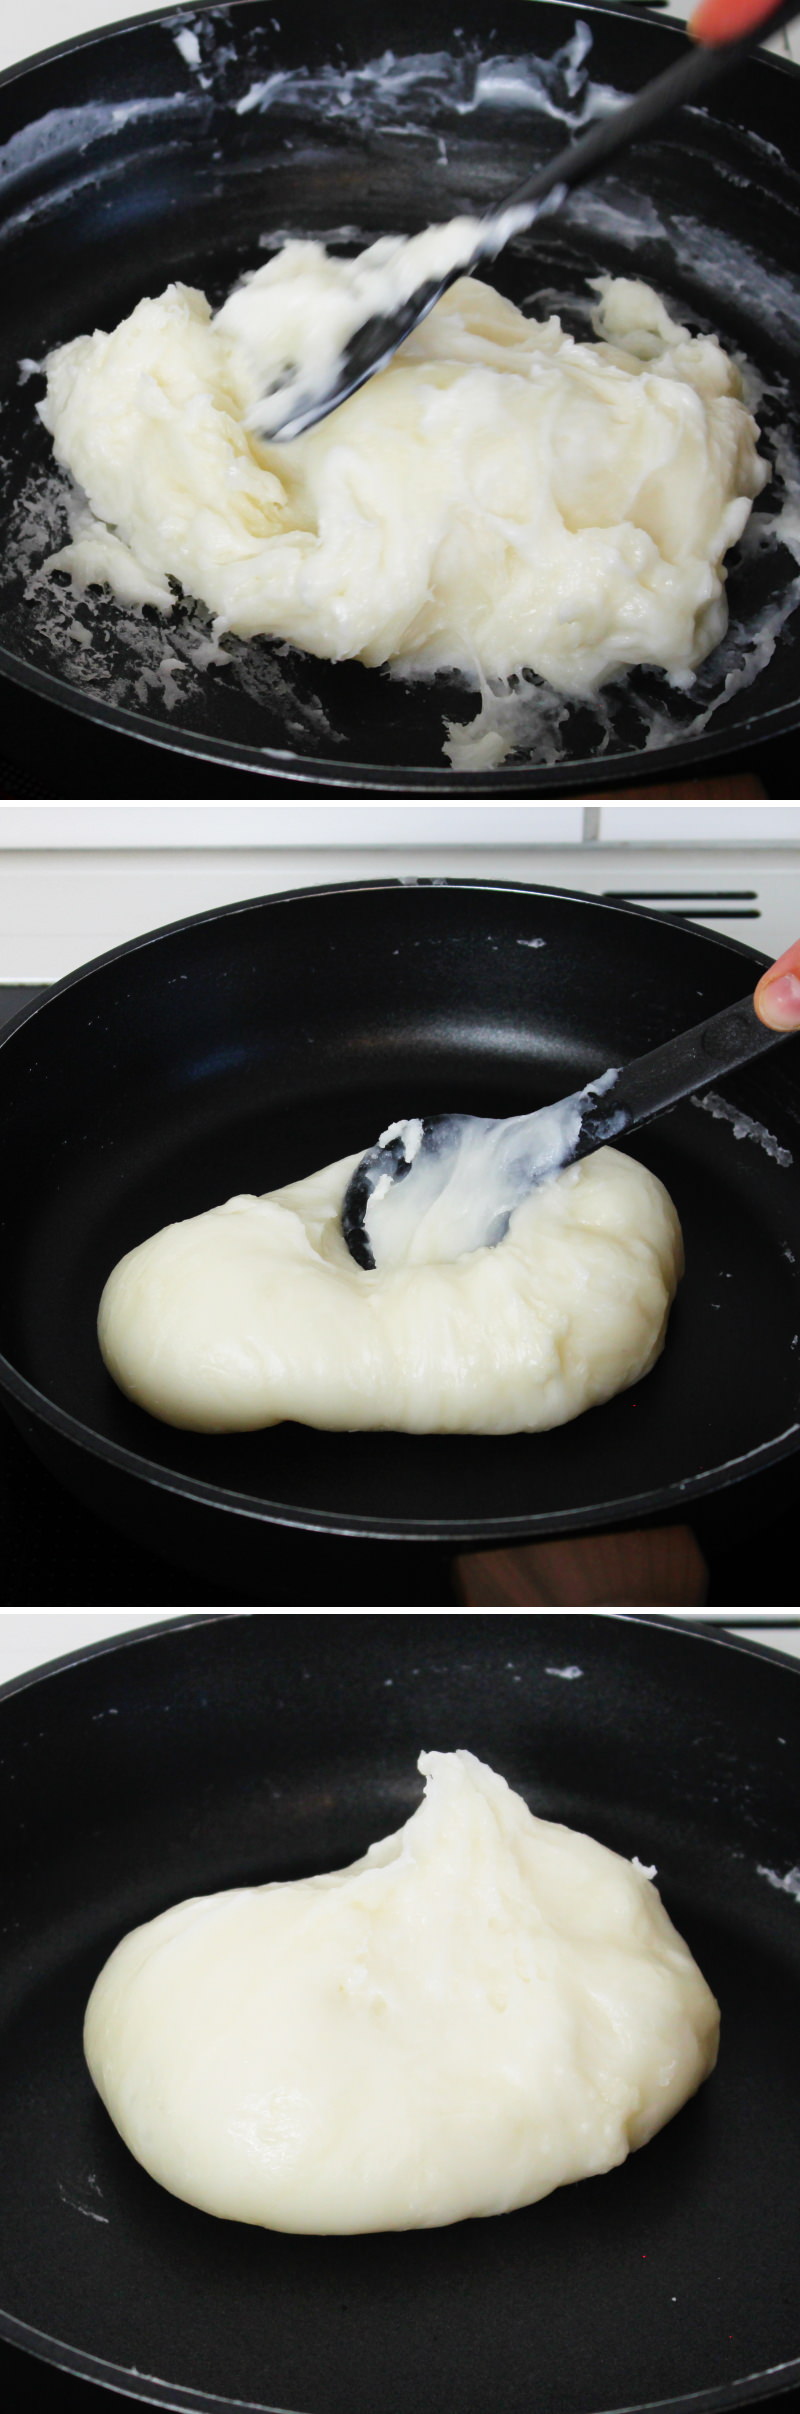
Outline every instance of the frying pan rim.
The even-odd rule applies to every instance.
[[[330,789],[401,794],[392,766],[352,761],[338,764],[329,757],[295,754],[186,731],[84,693],[39,666],[21,661],[0,643],[0,676],[87,722],[168,753],[234,771],[305,784],[311,780]],[[737,724],[736,731],[705,728],[698,736],[648,750],[653,778],[666,761],[674,768],[697,768],[699,755],[710,760],[791,734],[800,724],[800,694],[795,700],[773,707]],[[529,761],[503,766],[504,791],[524,795],[587,790],[602,795],[606,787],[641,770],[641,749],[631,749],[598,766],[585,760],[552,766]],[[403,795],[496,795],[495,773],[463,772],[437,765],[402,768]]]
[[[260,747],[190,731],[84,693],[58,675],[22,660],[0,642],[0,678],[91,725],[174,756],[298,784],[313,780],[322,787],[398,795],[497,795],[496,772],[459,772],[445,765],[407,767],[336,761],[277,747]],[[649,762],[654,777],[664,765],[682,769],[788,735],[800,724],[800,695],[793,699],[747,717],[731,730],[704,728],[696,738],[686,737],[651,749]],[[584,759],[550,766],[534,762],[503,765],[502,791],[509,794],[599,790],[641,770],[641,750],[631,746],[605,766]],[[169,31],[198,14],[190,5],[173,9],[163,8],[94,29],[35,53],[0,73],[0,92],[26,74],[104,40],[161,24]],[[586,12],[642,24],[641,11],[613,0],[586,0]],[[780,69],[800,81],[800,64],[760,47],[749,64]],[[662,31],[680,35],[686,28],[674,20],[659,21]],[[225,0],[201,0],[201,13],[211,13]]]
[[[66,40],[59,39],[55,43],[13,62],[0,73],[0,89],[31,70],[101,41],[151,27],[161,21],[169,31],[186,21],[192,27],[198,17],[224,11],[226,0],[176,0],[176,6],[165,5],[145,12],[90,28]],[[575,16],[593,10],[601,17],[607,15],[641,26],[640,6],[624,0],[574,0]],[[800,74],[797,62],[787,56],[768,51],[765,45],[758,45],[747,67],[764,61],[792,75]],[[661,29],[669,32],[685,32],[685,21],[669,18]],[[563,5],[570,5],[572,0],[563,0]]]
[[[537,882],[474,875],[407,874],[374,874],[365,878],[331,882],[320,881],[233,900],[157,926],[91,958],[55,982],[44,984],[45,993],[0,1026],[0,1051],[9,1037],[49,1002],[78,984],[83,978],[157,940],[266,905],[288,904],[330,894],[343,895],[378,890],[410,892],[418,888],[469,890],[552,897],[571,903],[578,902],[658,924],[686,928],[681,918],[621,896]],[[765,968],[773,960],[730,933],[700,931],[698,935]]]
[[[175,2410],[180,2414],[269,2414],[304,2414],[299,2410],[198,2391],[137,2372],[127,2375],[137,2385],[128,2387],[118,2385],[125,2369],[75,2348],[0,2308],[0,2338],[39,2361],[100,2386],[109,2386],[114,2394]],[[671,2397],[594,2409],[592,2414],[725,2414],[739,2406],[786,2394],[800,2378],[800,2353],[797,2358],[713,2389],[687,2392]],[[0,1687],[0,1703],[76,1665],[203,1625],[221,1625],[230,1615],[247,1616],[258,1612],[218,1612],[192,1614],[84,1645]],[[684,1643],[716,1644],[725,1651],[760,1656],[800,1676],[797,1660],[767,1645],[734,1635],[708,1634],[673,1620],[637,1613],[602,1610],[561,1614],[558,1633],[562,1632],[564,1614],[573,1622],[588,1615],[664,1631]],[[392,1613],[365,1613],[375,1617]]]
[[[390,1620],[405,1613],[395,1610],[320,1608],[286,1612],[279,1607],[271,1613],[238,1607],[179,1613],[172,1617],[81,1643],[30,1670],[20,1672],[0,1684],[0,1709],[6,1700],[33,1689],[35,1685],[87,1661],[203,1626],[223,1625],[234,1618],[270,1617],[270,1622],[289,1614],[295,1629],[302,1619],[318,1618]],[[707,1643],[778,1664],[796,1676],[800,1676],[800,1665],[796,1656],[782,1651],[779,1647],[727,1628],[719,1633],[716,1623],[686,1619],[644,1611],[601,1608],[539,1614],[559,1616],[559,1634],[563,1632],[564,1621],[590,1617],[645,1627]],[[413,1614],[421,1618],[445,1617],[448,1613],[413,1605]],[[481,1611],[459,1610],[463,1618],[481,1617]],[[779,1622],[794,1623],[788,1617]]]
[[[123,2368],[91,2355],[17,2320],[0,2308],[0,2338],[38,2361],[99,2386],[110,2388],[114,2394],[185,2414],[249,2414],[312,2414],[312,2409],[293,2408],[198,2391],[136,2372],[130,2376],[135,2386],[120,2386]],[[670,2397],[595,2408],[591,2414],[734,2414],[737,2406],[769,2402],[795,2388],[800,2377],[800,2355],[789,2363],[748,2375],[732,2385]]]
[[[519,1540],[531,1537],[531,1513],[513,1518],[417,1518],[411,1531],[407,1519],[370,1516],[294,1506],[238,1492],[158,1464],[90,1428],[43,1394],[0,1353],[0,1391],[72,1447],[138,1481],[223,1514],[248,1518],[251,1526],[276,1524],[295,1532],[414,1544]],[[470,878],[440,879],[423,876],[321,884],[240,900],[190,916],[140,935],[78,968],[2,1028],[0,1051],[18,1030],[86,977],[166,937],[268,905],[290,905],[314,897],[378,891],[412,891],[420,887],[553,897],[662,924],[671,919],[645,907],[541,884]],[[740,1479],[741,1467],[754,1476],[797,1452],[800,1419],[753,1450],[657,1489],[622,1495],[618,1500],[586,1503],[561,1514],[559,1532],[597,1531],[610,1524],[639,1522],[657,1513],[681,1510],[688,1501],[726,1490]],[[729,935],[702,933],[704,938],[763,967],[771,960]]]

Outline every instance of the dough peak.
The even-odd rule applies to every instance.
[[[599,1842],[533,1815],[519,1794],[469,1751],[421,1753],[425,1797],[404,1825],[347,1868],[293,1881],[238,1888],[178,1904],[122,1940],[97,1980],[86,2014],[85,2045],[91,2075],[123,2138],[151,2175],[178,2196],[221,2217],[297,2232],[338,2233],[434,2226],[527,2206],[562,2184],[610,2169],[670,2118],[714,2066],[719,2024],[715,2000],[645,1874]]]

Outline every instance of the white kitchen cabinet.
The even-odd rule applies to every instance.
[[[650,805],[628,806],[603,805],[598,808],[598,834],[603,844],[670,845],[760,846],[791,843],[800,844],[800,806],[756,803],[746,806],[723,805]]]
[[[585,814],[581,805],[498,807],[331,804],[315,806],[292,805],[253,805],[30,805],[0,807],[0,848],[63,849],[286,848],[366,847],[373,848],[456,843],[470,845],[525,845],[538,842],[562,846],[580,842],[585,833]],[[795,816],[800,838],[800,807]]]
[[[625,898],[671,915],[685,915],[775,957],[800,934],[800,809],[657,809],[587,812],[579,808],[361,807],[60,808],[0,807],[0,985],[52,982],[101,953],[172,921],[258,895],[329,883],[391,878],[511,880]]]

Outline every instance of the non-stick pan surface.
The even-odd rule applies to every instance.
[[[622,2407],[721,2408],[784,2391],[800,2378],[797,2240],[800,2217],[800,1927],[796,1891],[800,1675],[792,1664],[667,1627],[600,1617],[218,1618],[97,1650],[7,1693],[0,1703],[0,1786],[8,1845],[2,1968],[0,2251],[4,2335],[69,2369],[160,2406],[279,2408],[283,2414],[603,2414]],[[666,2130],[614,2174],[564,2189],[523,2213],[428,2232],[343,2239],[292,2238],[218,2222],[163,2193],[128,2155],[92,2090],[80,2050],[84,2004],[104,1957],[127,1929],[188,1894],[341,1866],[406,1817],[419,1796],[418,1750],[463,1746],[482,1755],[520,1789],[536,1813],[572,1824],[657,1868],[659,1889],[722,2004],[722,2051],[714,2077]]]
[[[99,1510],[172,1549],[171,1520],[196,1531],[221,1519],[231,1584],[249,1528],[263,1548],[265,1524],[357,1536],[439,1542],[564,1531],[677,1511],[796,1450],[800,1427],[797,1234],[800,1223],[800,1047],[793,1040],[726,1082],[721,1113],[687,1102],[634,1139],[630,1148],[666,1180],[684,1227],[688,1263],[662,1359],[643,1383],[553,1434],[496,1438],[326,1434],[289,1424],[255,1435],[206,1436],[176,1432],[125,1401],[103,1369],[94,1329],[101,1287],[118,1257],[157,1228],[243,1191],[265,1191],[367,1144],[395,1115],[449,1108],[502,1113],[546,1102],[742,995],[762,961],[734,944],[604,900],[500,883],[388,882],[289,893],[202,916],[133,943],[54,989],[0,1041],[0,1112],[5,1130],[0,1267],[0,1375],[9,1407],[52,1467]]]
[[[372,0],[345,0],[333,18],[312,0],[265,8],[259,0],[233,0],[233,6],[172,13],[76,41],[0,81],[0,261],[2,265],[0,527],[0,675],[117,731],[253,771],[375,793],[539,793],[632,774],[678,767],[792,728],[800,715],[800,585],[796,528],[800,478],[799,71],[767,56],[749,62],[702,109],[690,109],[504,255],[491,274],[516,302],[561,311],[572,333],[589,333],[590,278],[608,272],[650,279],[680,319],[715,332],[756,371],[759,416],[774,474],[730,572],[731,631],[688,693],[645,670],[608,689],[597,711],[533,686],[520,754],[493,772],[452,771],[444,758],[445,717],[470,721],[476,700],[447,680],[411,686],[353,664],[329,665],[264,641],[226,641],[230,665],[201,667],[208,623],[186,604],[172,618],[130,612],[97,590],[83,600],[35,572],[65,533],[65,489],[34,407],[43,389],[33,370],[53,344],[117,319],[173,277],[204,287],[214,300],[290,232],[339,239],[343,248],[495,202],[616,92],[629,94],[681,54],[684,32],[614,8],[572,7],[507,0],[488,15],[482,0],[465,0],[455,23],[447,0],[403,0],[378,22]]]

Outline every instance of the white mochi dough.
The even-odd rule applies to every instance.
[[[251,421],[277,361],[295,356],[305,328],[312,358],[352,323],[354,275],[371,278],[369,296],[395,293],[399,263],[378,246],[378,267],[331,259],[319,244],[292,242],[237,289],[215,317],[203,293],[178,284],[143,302],[112,332],[85,334],[50,354],[43,417],[57,456],[83,491],[72,543],[52,559],[81,585],[105,581],[123,598],[173,609],[175,579],[214,614],[215,634],[270,635],[333,661],[352,657],[414,676],[455,669],[472,683],[508,679],[528,667],[566,695],[586,695],[630,664],[655,664],[682,682],[726,629],[724,553],[739,537],[769,470],[756,450],[758,427],[743,402],[741,375],[713,336],[691,336],[638,279],[599,280],[598,341],[574,341],[555,317],[538,324],[476,278],[459,279],[385,369],[322,422],[287,444],[261,439]],[[419,240],[440,250],[453,232],[444,227]]]
[[[124,1937],[101,1972],[87,2007],[84,2045],[92,2078],[122,2138],[151,2175],[174,2194],[218,2216],[288,2231],[338,2233],[434,2226],[523,2207],[562,2185],[613,2168],[669,2120],[715,2066],[719,2008],[648,1877],[626,1859],[582,1834],[535,1817],[502,1779],[467,1751],[420,1755],[427,1795],[407,1824],[345,1870],[293,1882],[244,1887],[186,1901]]]
[[[342,1203],[358,1154],[264,1197],[244,1195],[157,1233],[132,1251],[112,1271],[101,1298],[98,1327],[102,1355],[113,1378],[136,1403],[169,1424],[204,1431],[248,1430],[290,1419],[321,1428],[494,1434],[555,1428],[641,1378],[663,1346],[668,1313],[683,1264],[679,1218],[660,1180],[635,1160],[606,1146],[537,1189],[515,1210],[501,1243],[430,1263],[402,1262],[364,1271],[349,1255],[341,1226]]]

